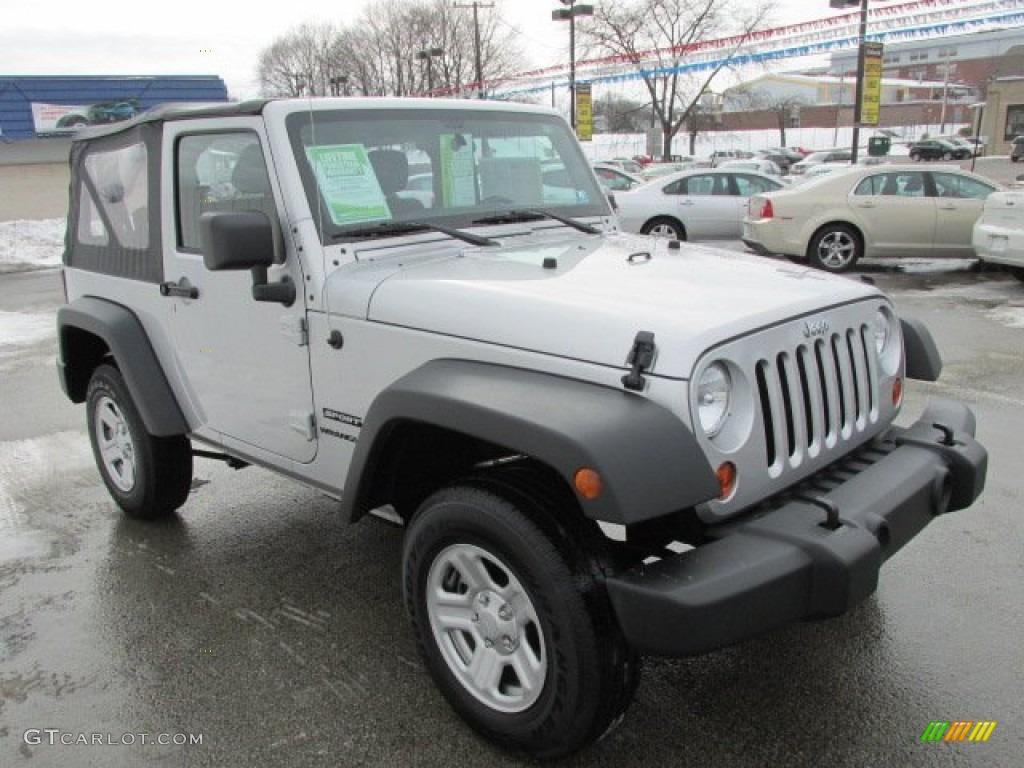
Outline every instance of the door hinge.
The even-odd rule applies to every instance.
[[[306,318],[301,315],[282,315],[279,321],[279,327],[282,334],[288,339],[292,341],[298,346],[302,347],[308,345],[308,332]]]
[[[314,413],[309,411],[289,411],[289,427],[305,437],[307,441],[313,441],[316,437],[316,421]]]

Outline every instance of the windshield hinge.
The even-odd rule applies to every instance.
[[[634,391],[641,391],[645,388],[646,382],[643,373],[651,368],[655,359],[656,347],[654,341],[654,333],[640,330],[636,335],[631,349],[625,363],[631,367],[630,372],[622,377],[622,382],[625,388]]]
[[[297,346],[301,347],[308,345],[308,334],[306,320],[304,316],[300,315],[282,315],[279,321],[279,326],[280,332]]]

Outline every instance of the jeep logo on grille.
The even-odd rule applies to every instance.
[[[804,328],[804,337],[809,339],[818,336],[823,336],[828,333],[829,328],[828,321],[821,319],[817,320],[813,320],[805,321]]]

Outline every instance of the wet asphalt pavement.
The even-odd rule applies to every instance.
[[[84,408],[69,404],[58,389],[53,335],[0,348],[0,766],[509,766],[522,764],[477,739],[449,710],[420,665],[400,601],[401,531],[374,520],[346,527],[333,515],[334,501],[260,469],[232,470],[216,462],[197,460],[193,494],[177,519],[157,525],[124,520],[100,483],[85,433]],[[878,592],[848,615],[823,623],[795,625],[727,650],[685,661],[648,659],[637,698],[621,726],[599,744],[560,766],[1024,766],[1024,526],[1022,522],[1024,427],[1024,285],[1001,274],[892,272],[887,265],[872,272],[901,309],[928,322],[947,361],[941,384],[912,383],[902,421],[916,419],[928,395],[951,395],[971,403],[979,419],[979,437],[991,452],[988,488],[974,508],[939,519],[884,567]],[[0,311],[47,315],[62,301],[57,272],[0,275]],[[920,743],[921,734],[932,720],[997,721],[988,743]]]

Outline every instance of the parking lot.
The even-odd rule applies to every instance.
[[[240,471],[199,459],[192,494],[178,519],[151,526],[123,519],[99,481],[85,431],[83,409],[70,405],[59,391],[54,366],[53,312],[62,300],[56,271],[0,275],[0,314],[6,323],[0,357],[5,387],[0,457],[0,765],[192,766],[449,766],[503,766],[520,764],[474,736],[448,708],[422,668],[401,606],[400,531],[374,519],[349,528],[334,517],[334,501],[254,467]],[[972,263],[868,261],[860,269],[893,295],[898,308],[928,322],[947,362],[939,384],[913,384],[901,420],[915,419],[927,397],[949,395],[968,401],[978,415],[980,439],[991,451],[988,490],[973,508],[939,520],[883,569],[879,592],[847,616],[822,623],[793,626],[724,651],[688,660],[648,660],[636,701],[618,729],[565,766],[710,765],[722,766],[1015,765],[1024,751],[1024,709],[1020,697],[1024,549],[1019,518],[1024,492],[1019,476],[1019,436],[1024,430],[1024,285],[1000,273],[972,271]],[[988,743],[922,744],[921,733],[934,720],[997,721]]]

